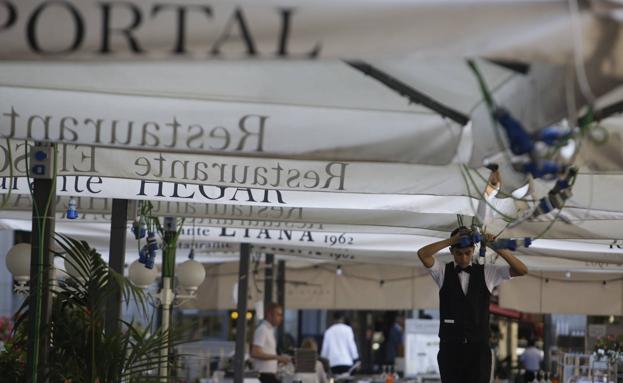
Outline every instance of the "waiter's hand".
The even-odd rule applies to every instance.
[[[284,364],[288,364],[291,363],[292,359],[290,356],[286,355],[278,355],[277,358],[278,363]]]
[[[460,239],[462,236],[471,234],[471,230],[465,228],[460,230],[451,237],[450,237],[449,241],[451,246],[456,244],[460,242]]]
[[[488,233],[484,233],[484,235],[486,242],[491,242],[495,241],[496,237],[494,234]]]

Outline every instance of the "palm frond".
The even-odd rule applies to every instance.
[[[168,356],[161,355],[162,351],[179,343],[177,331],[154,331],[153,318],[148,323],[148,327],[141,329],[133,322],[127,322],[119,319],[120,330],[106,334],[105,317],[106,304],[111,296],[120,292],[123,300],[127,305],[131,301],[136,302],[140,315],[147,316],[147,299],[145,293],[130,282],[127,278],[111,269],[101,258],[100,254],[86,243],[58,233],[55,239],[64,252],[56,254],[75,270],[74,275],[69,276],[52,290],[53,300],[49,325],[51,348],[48,373],[49,381],[62,381],[66,379],[88,382],[97,379],[101,382],[140,381],[157,381],[161,379],[158,375],[158,366],[162,363],[170,363]],[[26,324],[31,301],[29,296],[16,313],[16,327],[24,335],[28,333]],[[171,345],[170,339],[175,340]]]

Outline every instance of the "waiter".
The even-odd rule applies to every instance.
[[[466,227],[459,227],[452,232],[450,238],[430,244],[418,250],[418,256],[439,287],[440,311],[440,349],[437,357],[442,383],[490,383],[491,365],[491,353],[489,345],[489,302],[492,290],[502,282],[512,277],[525,275],[528,271],[526,266],[506,249],[495,250],[509,265],[482,265],[471,262],[474,251],[474,243],[465,244],[460,237],[471,233]],[[435,254],[449,246],[454,261],[444,264],[435,258]]]
[[[291,362],[291,358],[286,355],[277,355],[277,344],[275,334],[275,328],[279,326],[283,321],[283,309],[281,305],[274,303],[269,303],[266,308],[266,314],[264,319],[255,331],[251,348],[251,355],[254,367],[260,374],[259,380],[263,383],[278,383],[280,382],[276,375],[278,367],[278,363],[286,364]]]

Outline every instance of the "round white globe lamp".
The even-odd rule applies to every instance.
[[[205,269],[201,263],[196,261],[192,259],[189,259],[177,266],[176,275],[178,278],[179,283],[181,287],[191,294],[193,294],[197,291],[199,286],[203,283],[206,275]]]
[[[9,251],[6,257],[6,265],[15,280],[21,283],[28,281],[30,277],[31,244],[27,243],[19,243],[12,247]]]
[[[156,268],[149,269],[144,266],[144,264],[140,263],[136,259],[129,267],[128,276],[131,281],[138,287],[144,289],[149,287],[155,280],[157,276],[157,272]]]

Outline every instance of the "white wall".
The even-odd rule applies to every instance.
[[[336,274],[334,265],[324,264],[315,267],[287,268],[286,275],[286,307],[290,309],[373,309],[388,310],[433,309],[438,308],[438,290],[427,271],[420,267],[381,265],[343,264],[341,277]],[[530,313],[553,313],[597,315],[623,315],[623,279],[620,274],[573,273],[570,278],[566,278],[564,273],[536,273],[503,283],[499,290],[500,306]],[[237,263],[206,265],[207,276],[198,293],[198,299],[189,305],[203,309],[233,309],[232,289],[237,280]],[[263,290],[263,269],[260,268],[259,275],[250,277],[249,306],[261,298],[261,293],[256,292],[255,283]]]
[[[620,274],[609,274],[601,275],[572,273],[568,279],[564,273],[540,273],[512,279],[500,287],[500,306],[507,307],[526,312],[543,313],[606,315],[623,315],[623,281]]]

